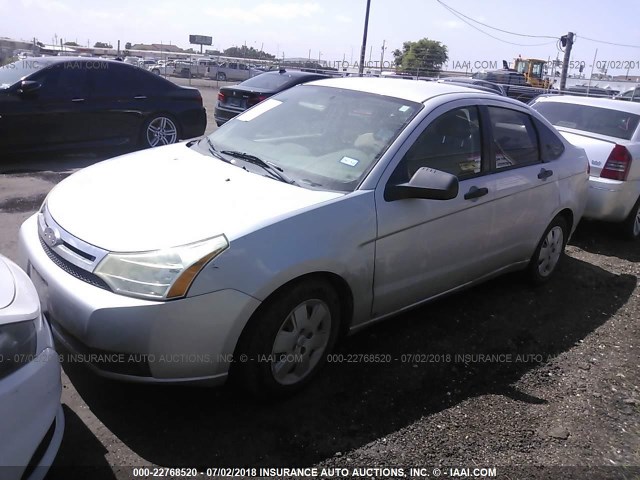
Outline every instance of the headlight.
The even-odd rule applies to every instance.
[[[185,296],[191,284],[196,276],[205,265],[225,250],[229,245],[228,241],[223,234],[206,240],[187,245],[149,252],[127,253],[110,253],[100,262],[94,273],[102,278],[116,293],[143,298],[162,300],[178,298]]]
[[[34,359],[36,354],[37,342],[36,324],[34,320],[30,321],[0,325],[0,379],[9,375]]]

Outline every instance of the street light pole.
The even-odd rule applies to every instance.
[[[368,27],[370,6],[370,0],[367,0],[366,12],[365,19],[363,37],[361,52],[360,58],[359,71],[359,76],[363,76],[365,57],[367,38]]]

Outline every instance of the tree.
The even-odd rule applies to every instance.
[[[94,44],[94,48],[109,48],[109,49],[113,48],[111,44],[103,42],[97,42]]]
[[[447,61],[448,57],[447,47],[439,42],[424,38],[415,42],[409,41],[404,42],[402,50],[396,49],[393,53],[396,66],[400,67],[407,72],[422,75],[435,75],[439,73],[443,64]]]
[[[253,47],[247,47],[245,44],[240,47],[235,46],[228,48],[224,50],[224,55],[226,56],[242,58],[255,59],[275,59],[275,56],[267,53],[261,50],[258,50]]]
[[[79,46],[76,42],[70,41],[64,43],[65,46]]]
[[[126,42],[125,47],[125,49],[129,50],[133,47],[132,46],[131,42]]]

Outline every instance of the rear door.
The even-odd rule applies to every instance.
[[[525,108],[490,101],[488,105],[481,110],[489,128],[490,144],[490,167],[492,172],[488,187],[494,194],[494,204],[493,215],[488,226],[493,233],[495,258],[494,265],[515,263],[528,261],[544,231],[559,208],[560,200],[559,165],[553,162],[562,154],[562,143],[554,155],[546,145],[556,137],[542,141],[538,130],[545,126],[538,124]]]

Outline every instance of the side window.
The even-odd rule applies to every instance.
[[[481,172],[481,136],[478,111],[476,106],[456,109],[445,113],[430,123],[405,155],[393,175],[392,180],[395,183],[407,182],[420,167],[429,167],[452,174],[462,179],[473,176]]]
[[[537,134],[530,116],[521,112],[499,107],[488,107],[491,120],[495,157],[495,168],[499,169],[534,164],[540,162]]]
[[[91,85],[94,95],[111,97],[113,96],[126,97],[138,94],[149,93],[150,88],[149,78],[147,74],[151,75],[153,81],[158,79],[151,73],[138,68],[131,67],[113,62],[104,63],[103,68],[95,68],[90,70],[91,80]]]
[[[550,161],[555,160],[561,156],[565,149],[564,145],[558,136],[558,135],[537,119],[534,119],[534,123],[538,132],[540,143],[540,152],[543,161]]]

